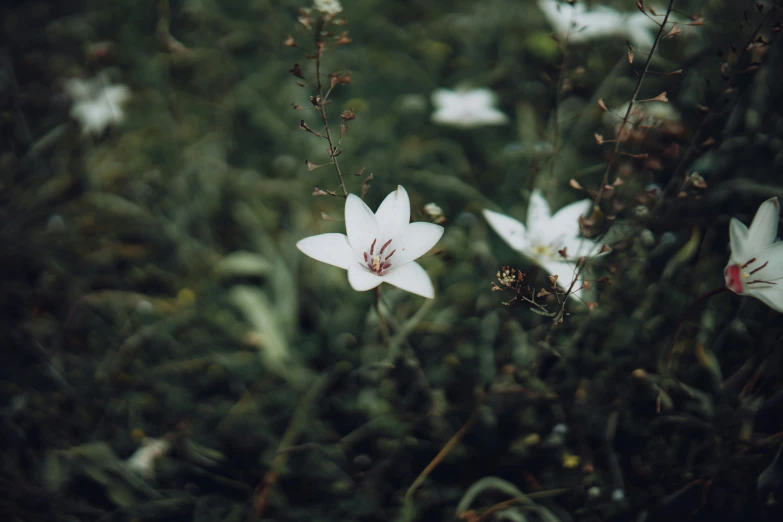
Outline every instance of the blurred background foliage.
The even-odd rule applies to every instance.
[[[411,193],[413,220],[425,220],[424,205],[434,201],[446,214],[446,233],[433,254],[421,259],[438,291],[432,303],[386,286],[383,300],[397,357],[390,361],[370,294],[351,291],[343,271],[305,258],[293,246],[301,237],[344,229],[341,197],[312,197],[313,187],[337,188],[331,167],[308,170],[304,162],[327,163],[325,144],[297,127],[302,118],[318,130],[314,112],[293,110],[291,103],[307,107],[309,94],[288,72],[296,62],[310,75],[312,66],[285,38],[311,48],[312,33],[296,22],[301,3],[286,0],[48,1],[12,1],[3,11],[0,213],[2,338],[0,505],[10,520],[252,520],[263,503],[262,518],[272,520],[637,520],[775,517],[780,490],[781,315],[750,298],[726,294],[707,301],[684,326],[671,369],[666,355],[681,314],[694,298],[722,284],[731,216],[748,223],[761,200],[780,194],[783,159],[780,70],[783,57],[774,24],[781,16],[772,5],[740,1],[677,2],[678,16],[700,13],[706,22],[662,41],[651,71],[643,85],[640,99],[668,92],[670,124],[628,141],[623,150],[646,158],[621,157],[610,181],[623,179],[602,204],[612,254],[596,266],[596,277],[611,276],[612,286],[599,286],[595,311],[573,302],[560,326],[522,306],[507,308],[489,286],[501,264],[519,267],[540,288],[548,275],[513,252],[488,228],[479,211],[490,207],[521,219],[532,188],[541,188],[556,209],[601,186],[610,147],[597,145],[594,135],[612,136],[615,122],[598,106],[621,107],[632,97],[645,50],[637,49],[631,65],[623,38],[610,37],[567,47],[552,37],[549,22],[534,1],[343,1],[350,44],[326,49],[324,71],[351,71],[353,82],[336,88],[328,110],[336,129],[342,110],[355,110],[340,158],[352,192],[361,192],[360,167],[375,177],[365,199],[372,209],[399,183]],[[67,79],[100,77],[131,89],[123,123],[99,135],[84,135],[70,115]],[[463,131],[431,123],[434,88],[490,87],[511,124]],[[148,438],[165,439],[171,448],[156,461],[154,477],[140,477],[126,461]],[[708,186],[662,195],[695,138],[686,171],[700,173]],[[461,439],[415,491],[409,487],[456,433]],[[756,27],[767,44],[742,52]],[[604,3],[631,13],[633,1]],[[515,501],[490,513],[484,510],[511,497]]]

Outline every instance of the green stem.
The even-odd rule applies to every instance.
[[[388,325],[384,316],[381,311],[380,300],[380,286],[374,288],[374,307],[377,314],[384,343],[384,345],[388,351],[390,348],[390,336],[389,332]]]
[[[316,55],[316,87],[319,100],[317,108],[323,122],[327,141],[329,144],[329,155],[337,173],[341,189],[345,197],[349,196],[345,185],[344,178],[337,159],[337,149],[332,138],[325,109],[326,97],[322,97],[321,64],[321,48],[319,44],[321,43],[321,34],[323,27],[323,21],[321,18],[316,25],[315,31]]]
[[[700,296],[694,300],[680,317],[674,334],[667,350],[667,364],[666,371],[669,372],[671,366],[673,351],[676,341],[686,320],[695,310],[699,304],[712,297],[727,290],[728,289],[724,286],[712,290]]]

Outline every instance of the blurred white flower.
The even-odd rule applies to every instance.
[[[539,7],[543,12],[558,36],[573,43],[580,43],[601,38],[612,37],[621,37],[628,40],[641,51],[647,52],[653,45],[658,25],[638,10],[631,13],[622,13],[612,8],[604,6],[597,6],[588,10],[587,6],[581,2],[572,5],[566,2],[555,0],[537,0]]]
[[[445,221],[445,216],[444,216],[442,208],[436,204],[431,202],[424,206],[424,212],[436,223],[441,223]]]
[[[590,210],[592,202],[586,199],[567,205],[553,215],[549,205],[538,190],[534,190],[530,200],[527,215],[527,226],[508,216],[488,210],[483,211],[485,217],[491,226],[511,248],[521,253],[537,265],[546,270],[548,275],[558,275],[557,284],[566,290],[571,284],[576,263],[581,256],[592,257],[608,253],[609,249],[588,239],[580,237],[579,218]],[[570,295],[576,298],[581,298],[581,284],[577,281]]]
[[[155,476],[155,461],[165,455],[170,449],[170,443],[163,439],[159,439],[145,438],[142,446],[134,452],[134,453],[126,462],[129,467],[137,472],[143,477],[148,480],[154,480]]]
[[[760,205],[749,228],[735,218],[731,220],[729,229],[731,252],[730,260],[724,270],[725,283],[727,288],[739,295],[747,295],[758,299],[777,311],[783,313],[783,241],[776,241],[780,209],[778,198],[773,197]]]
[[[108,126],[121,124],[125,117],[122,105],[130,99],[130,90],[125,85],[111,85],[102,76],[89,80],[75,78],[68,80],[65,84],[65,90],[73,101],[70,112],[71,117],[78,121],[82,129],[83,134],[92,134],[99,137]]]
[[[437,124],[459,127],[464,129],[490,125],[501,125],[508,122],[508,117],[494,106],[497,104],[496,96],[491,90],[483,88],[469,90],[459,89],[455,91],[444,89],[436,89],[432,94],[432,102],[436,109],[432,116],[432,121]]]
[[[376,287],[385,282],[412,293],[428,298],[434,298],[434,288],[428,275],[420,265],[414,261],[430,250],[440,239],[444,231],[443,227],[435,224],[423,222],[410,223],[410,201],[407,193],[401,185],[396,190],[388,195],[374,214],[359,197],[351,194],[347,197],[345,208],[346,235],[335,233],[317,235],[300,240],[296,245],[302,252],[312,258],[347,270],[349,283],[354,290],[365,291]]]
[[[343,11],[342,6],[339,0],[314,0],[313,8],[325,14],[328,14],[333,16]]]

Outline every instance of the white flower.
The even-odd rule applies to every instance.
[[[534,190],[530,199],[527,216],[527,227],[517,220],[499,213],[488,210],[483,211],[485,217],[491,226],[511,247],[524,255],[551,275],[558,275],[557,283],[566,290],[571,284],[577,260],[582,256],[593,257],[607,253],[609,249],[602,250],[602,245],[580,236],[579,218],[589,211],[592,201],[586,199],[567,205],[551,216],[550,206],[538,190]],[[576,298],[581,298],[580,283],[576,282],[570,295]],[[558,252],[564,250],[565,257]]]
[[[620,37],[630,40],[639,50],[644,52],[649,51],[654,42],[654,35],[659,26],[638,10],[632,13],[622,13],[612,8],[604,6],[598,6],[588,10],[584,3],[580,2],[574,5],[556,0],[538,0],[538,5],[558,36],[573,43],[580,43],[596,39],[610,37]]]
[[[96,136],[100,136],[108,126],[122,123],[124,119],[124,112],[122,106],[130,97],[130,91],[125,85],[110,85],[102,76],[91,80],[71,79],[66,82],[65,89],[68,94],[74,101],[69,114],[80,123],[83,134],[91,133]]]
[[[488,89],[483,88],[469,90],[459,89],[455,91],[444,89],[436,89],[432,95],[432,101],[436,109],[432,116],[432,121],[437,124],[459,127],[464,129],[490,125],[500,125],[508,122],[508,117],[494,106],[496,102],[496,95]]]
[[[724,271],[726,287],[737,294],[755,297],[777,311],[783,313],[783,241],[776,241],[780,208],[778,198],[773,197],[760,205],[749,228],[735,218],[731,220],[729,229],[730,235],[731,257]]]
[[[385,282],[412,293],[428,298],[434,298],[434,289],[430,278],[421,266],[414,261],[430,250],[440,239],[444,231],[443,227],[431,223],[421,222],[410,223],[410,201],[407,193],[402,186],[388,195],[374,214],[360,198],[352,194],[347,197],[345,209],[346,234],[330,233],[309,237],[299,241],[296,246],[305,254],[315,259],[347,270],[349,283],[354,290],[365,291],[376,287]]]
[[[148,480],[154,480],[155,476],[155,461],[165,455],[170,449],[170,443],[163,439],[144,438],[143,446],[136,450],[132,456],[126,461],[127,465]]]
[[[314,9],[323,13],[333,16],[342,12],[342,7],[339,0],[314,0]]]

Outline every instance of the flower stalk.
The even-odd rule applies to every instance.
[[[651,49],[644,64],[643,69],[637,80],[636,86],[631,99],[629,103],[617,134],[622,135],[624,128],[628,123],[628,119],[636,102],[644,80],[648,72],[652,60],[658,45],[664,35],[664,31],[670,15],[673,11],[675,0],[670,0],[663,20],[657,33]],[[606,168],[601,185],[597,191],[594,202],[597,207],[609,183],[609,177],[620,151],[620,146],[623,141],[618,139],[615,143],[613,154]]]
[[[321,117],[325,131],[325,136],[329,145],[329,154],[333,165],[337,174],[342,192],[344,197],[348,197],[348,192],[345,184],[344,179],[337,157],[337,148],[334,143],[329,126],[325,108],[331,90],[323,97],[322,89],[323,89],[321,70],[321,57],[324,47],[322,36],[324,21],[323,17],[320,16],[315,26],[315,42],[316,48],[315,52],[316,70],[316,88],[317,92],[316,107]]]
[[[381,311],[380,301],[381,299],[380,291],[380,287],[376,287],[374,290],[374,306],[378,319],[383,340],[385,348],[387,349],[387,353],[390,348],[390,335],[388,325],[385,318],[383,313]]]
[[[670,371],[673,357],[673,353],[675,345],[687,318],[693,314],[699,305],[708,299],[725,291],[729,288],[722,286],[709,291],[695,299],[681,315],[679,319],[671,341],[667,349],[667,353],[666,357],[667,363],[666,369],[667,373]]]

